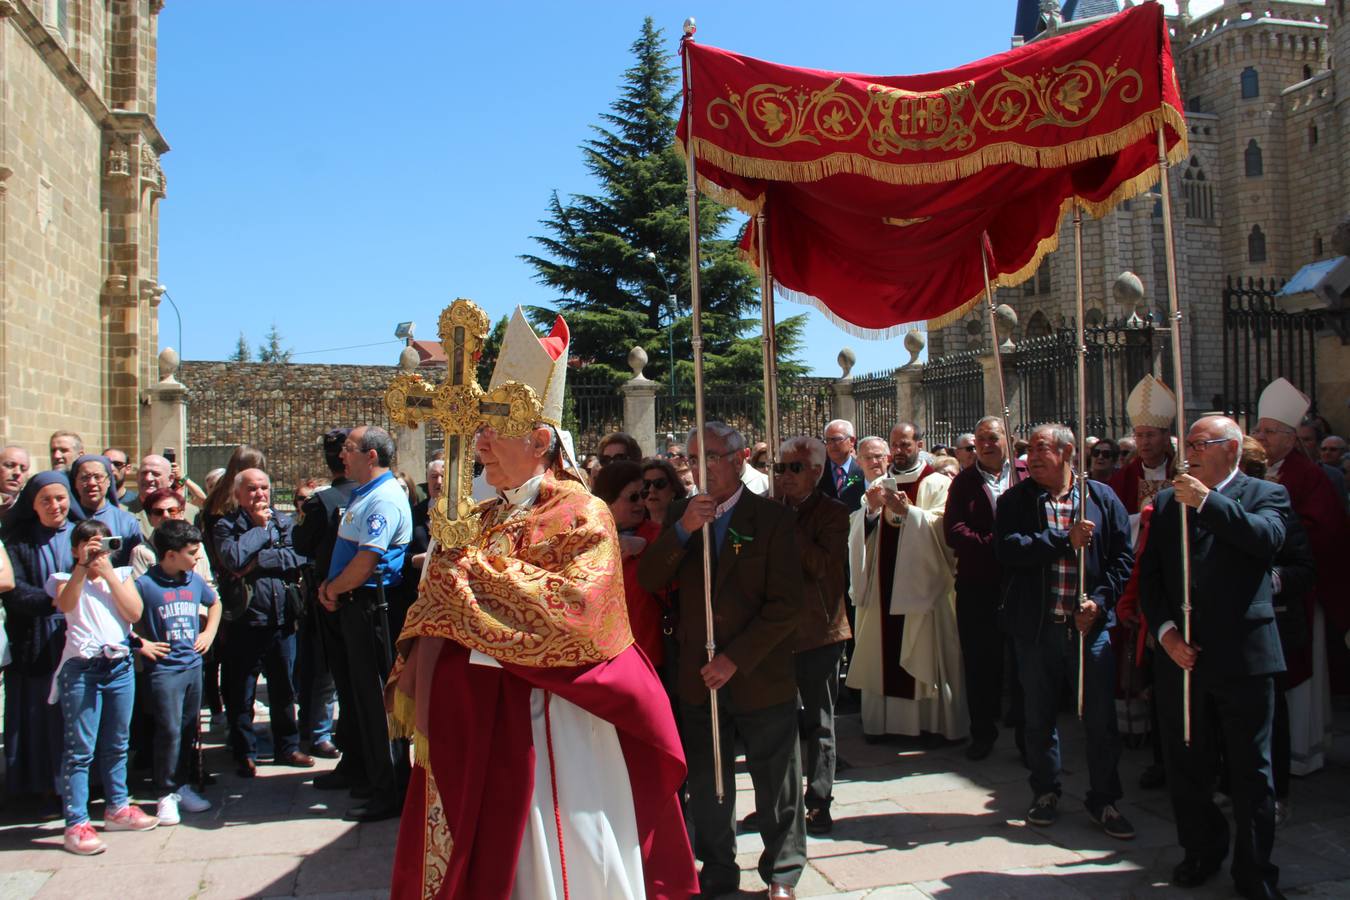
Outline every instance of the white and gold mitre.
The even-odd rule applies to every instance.
[[[565,320],[558,316],[548,337],[540,339],[525,317],[522,308],[517,307],[509,322],[489,385],[489,391],[511,381],[527,385],[534,389],[542,405],[540,420],[561,429],[570,333]]]
[[[1307,413],[1311,403],[1310,399],[1284,378],[1280,377],[1271,382],[1262,392],[1258,404],[1258,419],[1269,419],[1282,423],[1292,428],[1297,428]]]
[[[1138,382],[1128,396],[1126,404],[1127,414],[1132,425],[1171,430],[1177,411],[1176,398],[1172,391],[1164,384],[1149,373]]]

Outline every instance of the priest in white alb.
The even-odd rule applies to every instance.
[[[921,434],[913,424],[901,423],[890,432],[891,467],[880,472],[863,463],[869,482],[862,507],[851,515],[849,545],[851,595],[857,610],[854,654],[846,685],[860,691],[864,737],[872,742],[890,735],[937,734],[954,741],[966,737],[969,729],[956,618],[952,565],[943,536],[942,521],[951,479],[923,462]]]

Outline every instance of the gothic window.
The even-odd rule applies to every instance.
[[[1031,317],[1026,326],[1025,334],[1027,338],[1042,337],[1051,334],[1051,329],[1049,321],[1045,314],[1040,310],[1036,310]]]
[[[1259,225],[1254,225],[1248,236],[1248,258],[1250,263],[1264,263],[1266,259],[1266,240],[1263,232]]]
[[[1263,175],[1263,158],[1262,151],[1255,139],[1251,139],[1248,144],[1244,153],[1245,173],[1247,177],[1259,177]]]
[[[1320,235],[1315,235],[1313,242],[1313,255],[1315,259],[1320,258],[1324,252],[1324,244],[1323,239]]]
[[[1307,65],[1303,65],[1303,79],[1307,80],[1311,78],[1313,73],[1311,66]]]
[[[1241,91],[1241,97],[1245,99],[1257,98],[1260,94],[1259,77],[1255,68],[1249,67],[1242,70],[1240,77]]]
[[[1309,147],[1315,147],[1318,143],[1319,137],[1318,128],[1315,122],[1309,125],[1308,132],[1308,141]]]
[[[1043,295],[1049,294],[1051,290],[1051,268],[1048,256],[1042,263],[1037,272],[1037,293]]]
[[[1186,218],[1208,221],[1214,220],[1213,188],[1208,182],[1204,171],[1197,157],[1192,157],[1187,168],[1181,177],[1185,201]]]

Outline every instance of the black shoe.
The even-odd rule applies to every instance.
[[[337,747],[330,741],[322,741],[311,745],[310,752],[311,756],[330,759],[335,759],[339,757],[340,753]]]
[[[761,827],[760,819],[757,811],[753,811],[743,818],[739,824],[739,830],[743,833],[756,833],[760,831]]]
[[[368,784],[357,784],[350,787],[349,792],[350,796],[355,799],[368,800],[374,796],[374,789]]]
[[[1053,825],[1057,818],[1057,807],[1059,795],[1051,791],[1037,797],[1026,816],[1028,822],[1033,825],[1043,827]]]
[[[1165,769],[1162,765],[1155,763],[1147,767],[1141,774],[1139,781],[1139,788],[1146,790],[1152,790],[1161,788],[1165,786],[1167,778]]]
[[[1248,900],[1286,900],[1285,896],[1276,886],[1261,882],[1250,885],[1235,885],[1236,892]]]
[[[991,753],[993,745],[993,741],[985,741],[973,740],[965,752],[965,755],[968,760],[975,761],[983,760]]]
[[[239,761],[236,770],[237,775],[242,778],[252,778],[256,776],[257,768],[257,763],[252,759],[246,758]]]
[[[376,822],[398,817],[401,813],[400,805],[393,803],[381,803],[379,804],[366,804],[352,808],[345,814],[344,819],[348,821],[361,822]]]
[[[717,882],[711,882],[705,883],[700,880],[699,891],[690,900],[711,900],[730,894],[736,894],[739,890],[739,881]]]
[[[1136,833],[1131,823],[1122,815],[1114,804],[1109,803],[1096,810],[1088,809],[1091,820],[1102,828],[1103,832],[1109,836],[1122,840],[1129,840],[1134,838]]]
[[[350,780],[342,773],[336,771],[332,771],[320,775],[314,778],[313,784],[316,789],[323,790],[346,790],[352,787]]]
[[[1171,880],[1173,884],[1183,888],[1191,888],[1200,886],[1220,868],[1221,860],[1216,860],[1187,853],[1181,862],[1174,868]]]
[[[821,807],[807,810],[805,815],[806,829],[809,834],[818,835],[830,834],[833,828],[833,821],[828,808]]]

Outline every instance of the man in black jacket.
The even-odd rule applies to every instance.
[[[1191,471],[1158,495],[1140,570],[1140,601],[1150,628],[1165,652],[1155,656],[1155,683],[1168,783],[1184,857],[1173,873],[1173,883],[1186,887],[1200,885],[1227,856],[1229,831],[1225,817],[1211,800],[1207,721],[1211,708],[1216,713],[1232,777],[1231,786],[1236,832],[1231,872],[1239,892],[1247,898],[1281,898],[1277,888],[1278,868],[1269,862],[1274,834],[1275,800],[1271,760],[1271,738],[1276,674],[1285,670],[1272,598],[1271,568],[1284,541],[1291,506],[1284,487],[1248,477],[1237,468],[1243,433],[1233,420],[1214,415],[1198,420],[1186,439],[1186,458]],[[1190,641],[1184,631],[1179,502],[1188,508],[1191,623]],[[1191,671],[1191,747],[1183,742],[1183,670]]]
[[[1089,816],[1111,837],[1131,839],[1135,831],[1115,805],[1123,794],[1118,772],[1120,745],[1114,705],[1115,663],[1107,629],[1115,623],[1114,607],[1129,578],[1133,562],[1127,513],[1112,491],[1104,485],[1078,477],[1072,467],[1075,445],[1073,433],[1061,424],[1040,425],[1032,434],[1026,458],[1029,477],[1003,493],[996,508],[995,553],[1003,572],[1003,622],[1014,641],[1019,675],[1024,693],[1026,755],[1034,800],[1026,818],[1034,825],[1047,826],[1055,822],[1060,791],[1060,758],[1056,719],[1065,679],[1077,679],[1079,640],[1084,641],[1085,683],[1084,715],[1090,788],[1085,799]],[[1080,603],[1078,561],[1081,548],[1086,548],[1086,599]],[[1085,519],[1078,523],[1079,502],[1084,504]]]
[[[341,451],[350,429],[337,427],[323,434],[323,453],[331,475],[331,486],[316,492],[301,506],[293,534],[295,549],[310,559],[307,569],[307,617],[301,624],[301,645],[297,676],[301,698],[301,727],[309,727],[315,755],[331,756],[340,748],[343,757],[333,771],[317,777],[314,785],[320,789],[345,789],[365,784],[359,737],[352,733],[354,722],[351,712],[353,708],[348,662],[336,614],[328,612],[317,603],[316,589],[326,576],[336,540],[340,517],[349,503],[355,482],[346,477]],[[323,746],[323,725],[326,721],[337,745]],[[336,722],[331,721],[331,696],[335,691],[340,712]]]
[[[288,589],[297,590],[303,557],[293,549],[291,518],[270,505],[270,478],[260,469],[242,470],[235,479],[234,495],[238,508],[216,522],[213,531],[217,552],[225,571],[216,572],[231,620],[226,624],[226,701],[231,746],[242,778],[256,775],[256,740],[253,729],[253,709],[259,671],[267,677],[275,764],[312,768],[314,759],[300,751],[292,675],[295,657],[295,625],[292,605],[288,600]]]

